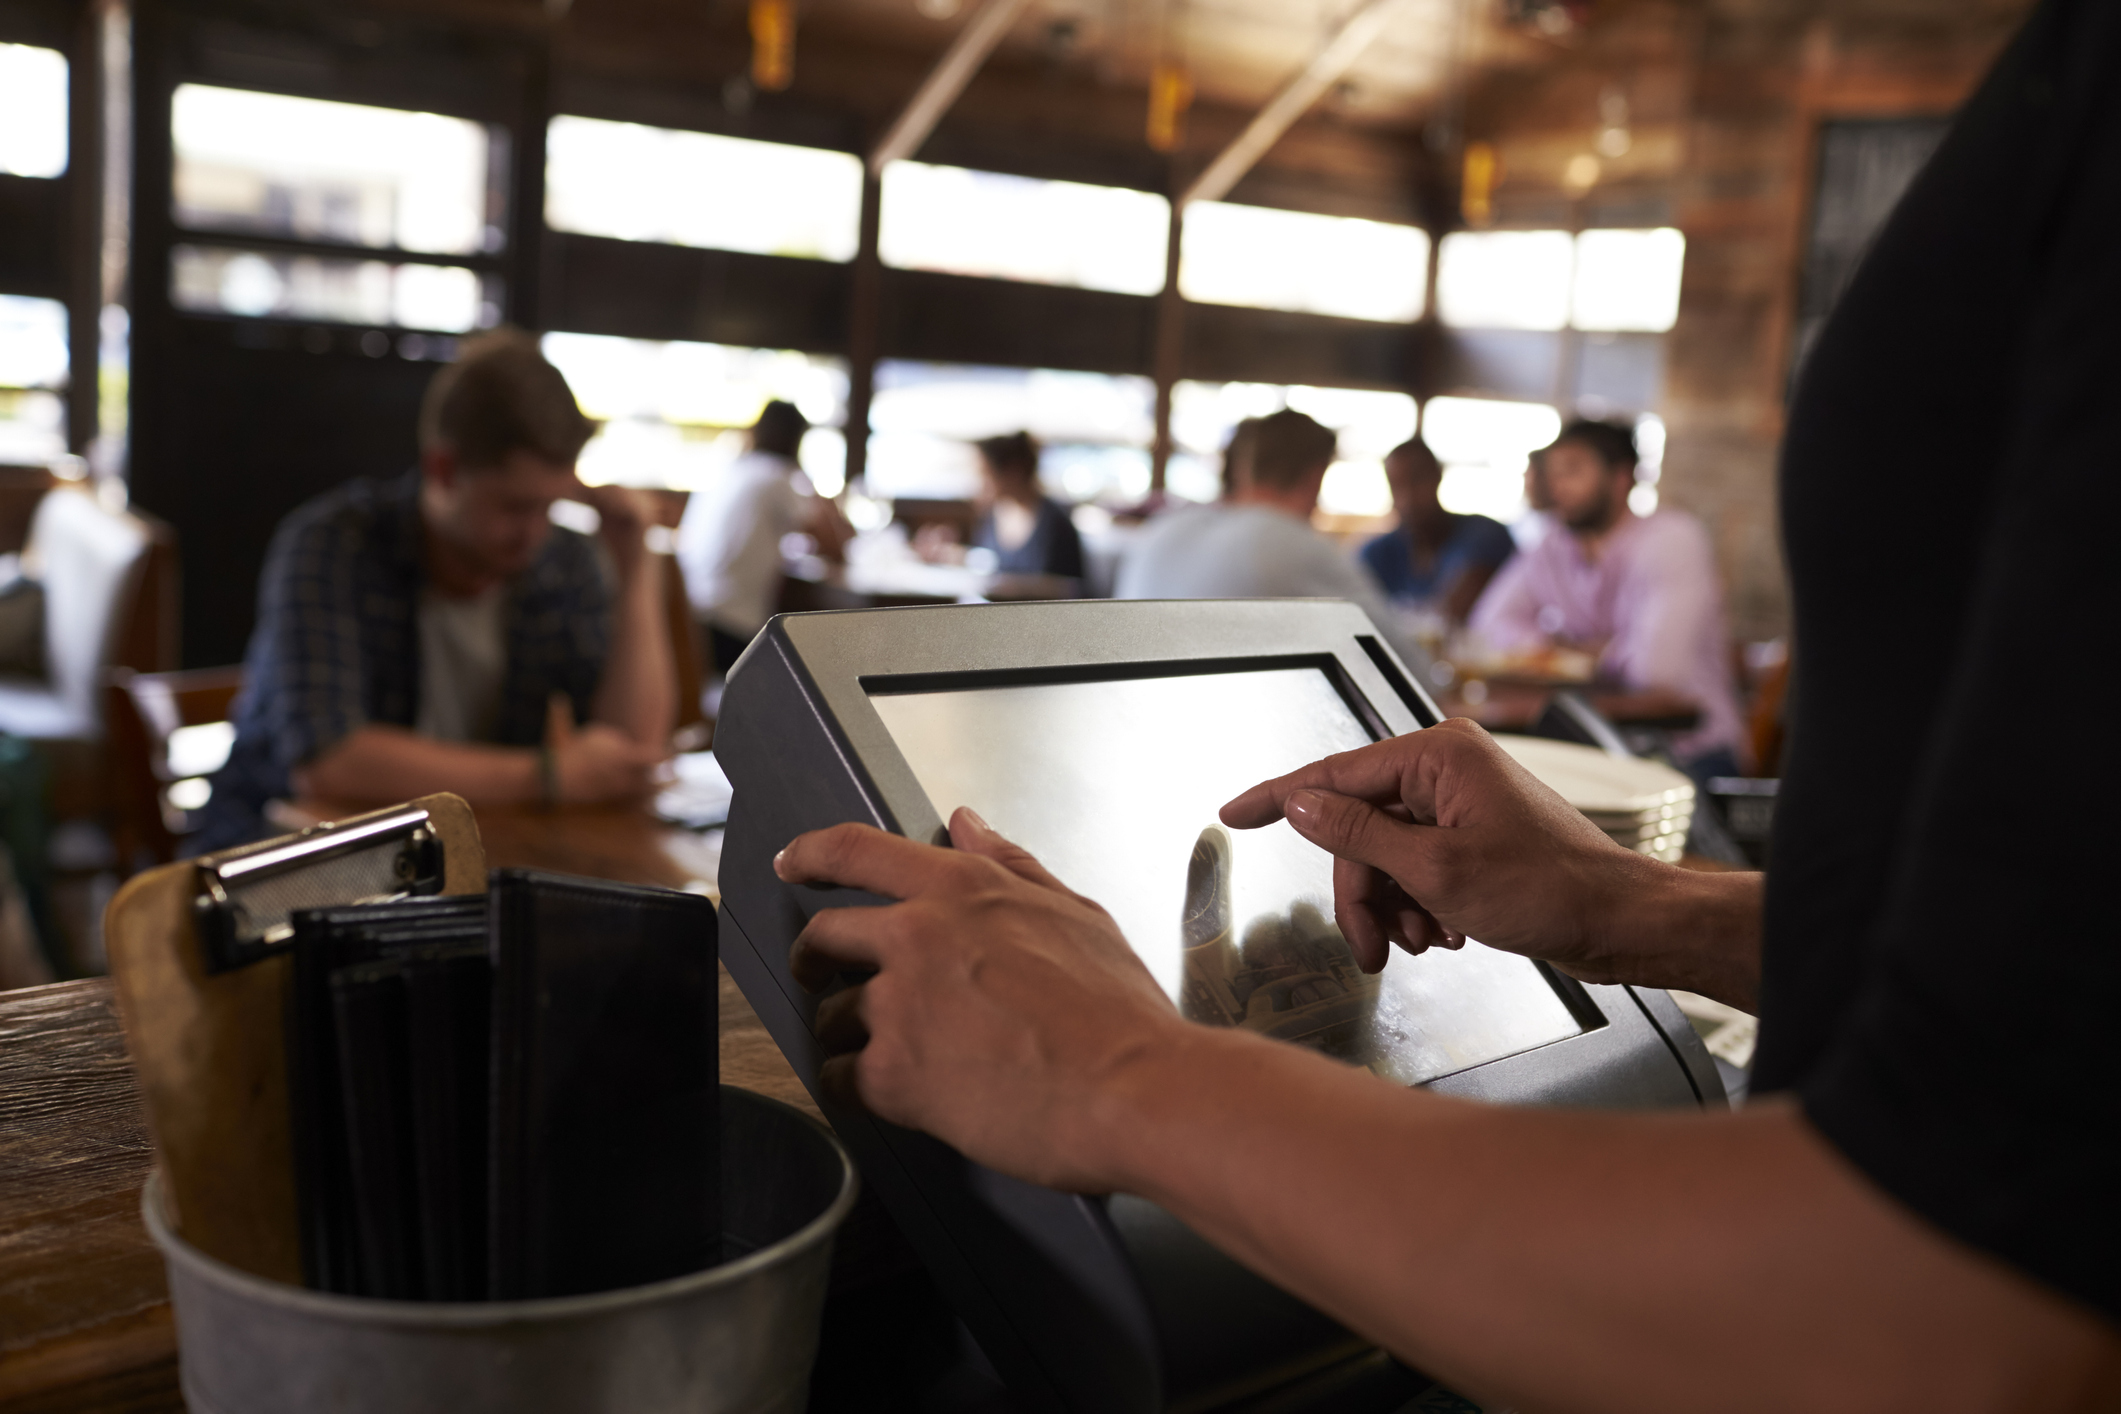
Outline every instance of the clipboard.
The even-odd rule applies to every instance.
[[[105,911],[105,937],[129,1053],[137,1073],[172,1226],[198,1250],[254,1275],[300,1286],[303,1278],[289,1116],[285,1016],[290,981],[289,916],[294,910],[425,894],[476,893],[487,886],[484,854],[471,808],[461,797],[444,793],[264,842],[150,870],[128,881]]]

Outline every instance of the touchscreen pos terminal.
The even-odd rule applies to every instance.
[[[1434,724],[1437,709],[1357,607],[1311,601],[1087,601],[908,608],[782,616],[769,623],[730,673],[714,748],[735,788],[720,871],[722,959],[1011,1393],[1033,1407],[1100,1413],[1212,1407],[1298,1380],[1365,1351],[1344,1329],[1243,1269],[1158,1208],[1133,1196],[1085,1197],[1039,1188],[978,1167],[934,1139],[889,1125],[819,1093],[814,998],[789,978],[786,952],[811,913],[865,897],[781,884],[770,861],[795,834],[847,820],[940,842],[949,813],[967,804],[1073,888],[1102,903],[1184,1015],[1313,1047],[1399,1082],[1492,1101],[1605,1106],[1694,1106],[1722,1102],[1722,1084],[1693,1031],[1662,991],[1582,985],[1530,960],[1482,947],[1394,955],[1380,975],[1364,976],[1333,923],[1331,858],[1281,823],[1248,832],[1221,828],[1218,807],[1247,787],[1326,755]]]

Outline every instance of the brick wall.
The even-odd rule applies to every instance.
[[[1669,336],[1664,411],[1670,434],[1662,491],[1668,502],[1704,517],[1719,547],[1734,633],[1749,640],[1784,633],[1788,612],[1773,498],[1790,344],[1818,124],[1841,117],[1890,117],[1947,113],[1971,90],[2028,7],[2023,0],[1713,0],[1700,4],[1608,2],[1574,48],[1542,66],[1495,74],[1468,99],[1468,136],[1494,141],[1504,164],[1495,217],[1503,225],[1635,223],[1655,213],[1686,232],[1688,250],[1679,321]],[[1561,187],[1569,157],[1594,150],[1601,94],[1616,88],[1628,97],[1633,141],[1627,155],[1601,162],[1600,180],[1581,194]]]

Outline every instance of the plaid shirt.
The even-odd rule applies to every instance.
[[[419,704],[421,655],[416,613],[425,577],[418,472],[390,481],[356,479],[301,506],[276,531],[261,574],[257,624],[246,656],[246,681],[235,711],[237,736],[229,761],[217,775],[193,848],[212,850],[270,834],[261,807],[290,792],[290,773],[366,724],[413,727]],[[534,563],[510,584],[504,616],[507,668],[491,742],[529,747],[542,741],[550,693],[566,692],[578,720],[586,718],[612,637],[612,594],[591,541],[555,527]]]

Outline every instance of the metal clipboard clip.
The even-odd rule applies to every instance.
[[[206,855],[196,861],[199,891],[193,904],[206,970],[214,974],[252,963],[283,949],[294,934],[290,916],[299,909],[376,902],[441,892],[444,881],[444,847],[426,808],[419,806],[401,806],[337,822],[319,824],[297,834]]]

